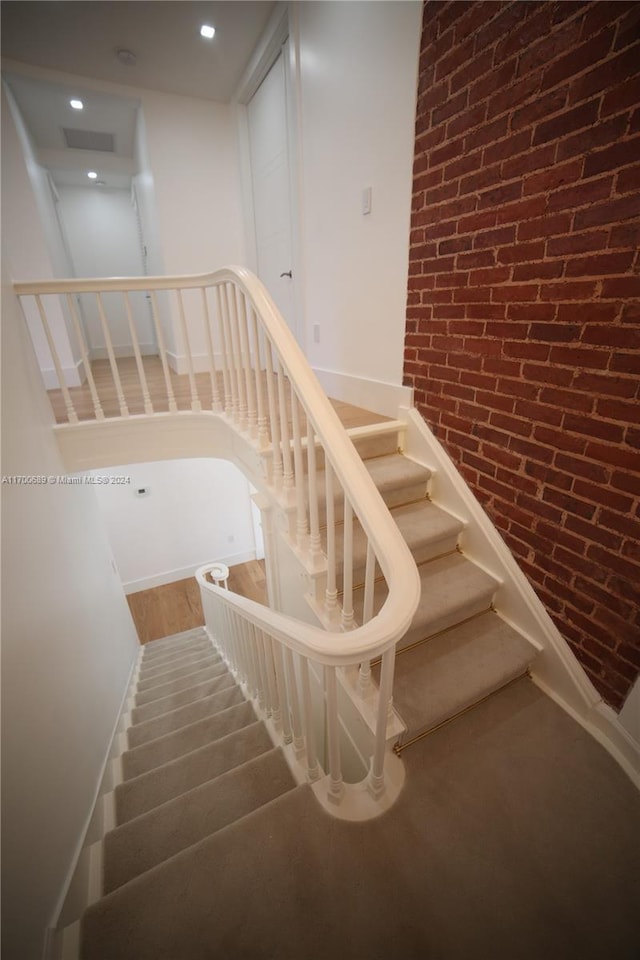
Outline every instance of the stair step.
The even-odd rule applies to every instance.
[[[201,669],[221,662],[221,656],[212,649],[203,653],[197,658],[186,658],[180,661],[180,666],[174,665],[169,669],[149,677],[139,678],[137,686],[137,692],[145,691],[180,678]]]
[[[179,649],[182,644],[187,643],[195,639],[200,639],[208,637],[203,626],[199,626],[190,630],[181,632],[167,637],[152,641],[147,642],[143,648],[143,654],[146,659],[150,659],[158,655],[162,655],[172,649]]]
[[[234,677],[227,671],[206,680],[196,680],[192,686],[138,707],[134,707],[132,711],[132,722],[136,724],[162,715],[188,703],[235,685]]]
[[[462,522],[428,500],[422,500],[393,508],[391,514],[411,551],[415,561],[420,564],[454,550],[463,526]],[[353,584],[358,585],[363,584],[365,575],[367,543],[365,533],[356,521],[353,532]],[[336,528],[336,575],[339,583],[343,574],[343,542],[344,526],[340,523]],[[325,538],[323,548],[327,547]]]
[[[158,738],[196,721],[212,715],[238,703],[244,702],[244,697],[240,688],[234,685],[214,694],[199,699],[148,721],[131,726],[128,731],[128,742],[129,748],[133,748]]]
[[[295,782],[281,750],[275,748],[189,791],[110,832],[104,839],[104,891],[108,893],[162,862],[295,787]]]
[[[426,498],[431,474],[429,469],[400,454],[395,454],[362,461],[386,504],[390,508]],[[324,471],[318,471],[318,500],[322,525],[326,514],[326,485]],[[335,519],[340,520],[343,516],[343,498],[341,493],[335,496]]]
[[[196,749],[237,729],[255,721],[255,714],[250,703],[245,702],[231,707],[214,715],[195,722],[140,746],[127,751],[122,756],[123,779],[128,779],[146,772],[185,753]]]
[[[260,878],[257,890],[267,883],[271,862],[299,864],[300,837],[318,820],[317,802],[309,785],[302,785],[280,796],[167,860],[107,895],[87,910],[82,919],[83,960],[155,960],[159,958],[206,957],[225,957],[234,952],[247,957],[276,957],[278,950],[273,935],[265,942],[265,929],[261,924],[247,925],[247,903],[242,893],[246,888],[246,877],[258,871]],[[300,912],[300,870],[290,869],[287,894],[281,905],[287,929],[299,922],[290,942],[303,945],[297,955],[305,956],[304,932],[308,930],[307,912]],[[260,854],[263,846],[267,852],[266,858]],[[315,929],[311,935],[318,941]]]
[[[266,728],[259,720],[214,741],[181,756],[159,767],[119,784],[115,790],[117,823],[122,824],[200,784],[225,772],[271,749],[273,745]]]
[[[425,639],[488,609],[498,585],[496,580],[475,564],[459,553],[455,552],[423,564],[418,568],[421,582],[421,594],[419,604],[408,630],[396,646],[399,650]],[[374,611],[380,610],[388,594],[386,583],[379,580],[374,589]],[[354,592],[354,608],[356,620],[360,622],[364,597],[363,587]]]
[[[152,658],[147,664],[143,658],[140,668],[139,678],[146,678],[170,669],[177,664],[192,657],[198,657],[204,652],[215,649],[209,639],[194,641],[193,646],[190,646],[186,652],[175,652],[167,654],[163,657]]]
[[[136,694],[135,699],[136,706],[142,706],[155,700],[167,697],[173,693],[178,693],[200,682],[217,677],[228,671],[223,661],[218,661],[202,669],[194,671],[180,678],[157,686],[149,690],[144,690]]]
[[[537,654],[536,649],[516,630],[511,627],[496,613],[489,611],[401,654],[396,660],[394,691],[394,705],[407,727],[398,742],[404,743],[430,730],[486,697],[525,672]],[[379,668],[374,669],[377,680]]]

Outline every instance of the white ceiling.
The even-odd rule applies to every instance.
[[[2,58],[99,80],[222,101],[230,100],[275,4],[272,0],[221,2],[181,0],[62,0],[1,0]],[[136,112],[139,102],[134,98],[103,94],[79,84],[50,83],[10,69],[5,75],[32,138],[39,162],[50,170],[57,185],[93,186],[85,174],[93,168],[108,187],[127,187],[134,172]],[[64,128],[114,133],[115,154],[67,149],[63,133]],[[120,64],[115,53],[125,47],[138,57],[135,67]],[[216,36],[209,42],[198,35],[202,22],[215,26]],[[84,110],[75,112],[68,103],[72,97],[83,100]]]
[[[237,0],[231,2],[176,0],[49,0],[2,0],[0,11],[2,26],[2,57],[111,82],[228,102],[232,96],[250,56],[275,6],[274,0]],[[135,66],[122,65],[115,56],[120,49],[130,50],[138,58]],[[207,41],[200,36],[199,28],[205,22],[216,28],[214,39]]]

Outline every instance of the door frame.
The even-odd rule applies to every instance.
[[[293,273],[293,287],[294,335],[303,352],[306,346],[304,310],[304,262],[302,242],[301,178],[302,164],[301,146],[299,49],[296,5],[282,5],[278,4],[254,52],[233,99],[236,112],[244,222],[245,249],[249,267],[257,274],[256,228],[255,224],[248,117],[248,104],[281,53],[283,57],[287,126],[287,154],[289,178],[289,197],[291,252],[291,269]]]

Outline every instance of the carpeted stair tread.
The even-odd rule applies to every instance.
[[[206,680],[196,679],[192,686],[182,690],[138,707],[134,707],[131,713],[132,723],[136,724],[162,715],[188,703],[235,685],[234,677],[227,671]]]
[[[182,754],[198,748],[213,740],[218,739],[237,729],[255,721],[255,714],[250,703],[244,702],[219,712],[214,715],[195,722],[140,746],[124,752],[122,756],[122,764],[124,780],[136,776],[176,758]]]
[[[198,641],[185,652],[179,653],[167,654],[166,657],[154,659],[147,666],[143,660],[140,666],[139,675],[140,679],[145,679],[171,669],[176,665],[184,661],[187,662],[191,659],[198,658],[205,653],[209,651],[215,652],[215,649],[210,641],[207,639]]]
[[[157,655],[163,655],[167,652],[173,649],[178,649],[183,645],[190,642],[195,639],[201,639],[207,636],[204,626],[200,626],[171,636],[148,642],[143,646],[143,655],[146,661],[153,658]]]
[[[318,926],[309,937],[309,911],[301,909],[301,847],[306,845],[301,835],[309,823],[325,825],[325,816],[318,817],[318,806],[310,786],[302,784],[179,853],[95,902],[83,915],[81,930],[81,960],[203,960],[227,956],[268,959],[281,955],[283,926],[287,928],[286,939],[293,949],[286,957],[309,955],[301,947],[300,935],[306,933],[311,942],[323,943]],[[283,912],[275,924],[265,916],[258,891],[252,882],[251,924],[247,924],[247,883],[257,869],[263,874],[274,858],[291,865],[288,892],[280,905]]]
[[[246,726],[145,773],[119,784],[115,789],[116,823],[122,824],[171,799],[271,749],[273,745],[270,736],[261,721],[255,721]]]
[[[200,682],[217,677],[225,673],[227,669],[223,661],[219,660],[202,669],[197,669],[175,680],[158,685],[149,690],[143,690],[135,695],[135,706],[142,706],[155,700],[165,698],[173,693],[177,693],[187,689]]]
[[[426,498],[431,471],[401,454],[393,454],[388,456],[376,457],[363,461],[366,468],[388,507],[392,507]],[[325,516],[326,491],[325,473],[318,470],[318,501],[321,518]],[[335,516],[338,521],[343,515],[343,499],[341,493],[337,493],[335,500]]]
[[[157,675],[138,679],[137,690],[139,692],[150,690],[164,683],[167,683],[180,678],[201,669],[221,662],[221,656],[212,650],[203,652],[200,657],[193,659],[189,659],[182,661],[180,666],[175,665],[170,669]]]
[[[420,566],[421,594],[419,604],[408,630],[396,646],[398,650],[428,637],[488,609],[498,584],[496,580],[475,564],[459,553],[455,552],[449,555],[435,559]],[[387,596],[387,588],[385,581],[378,581],[374,591],[374,611],[379,611]],[[354,592],[354,607],[356,619],[360,622],[364,590],[360,588]]]
[[[394,691],[394,705],[407,727],[407,731],[400,738],[401,743],[429,730],[499,689],[511,680],[523,674],[538,652],[524,637],[493,612],[489,611],[412,649],[400,654],[396,660]],[[376,680],[379,667],[375,669]]]
[[[417,564],[423,563],[436,557],[454,550],[463,525],[459,520],[429,501],[424,499],[393,508],[390,512],[410,550]],[[353,582],[356,586],[363,583],[366,564],[367,539],[359,524],[355,522],[353,532]],[[339,523],[336,527],[336,573],[339,583],[342,577],[343,565],[343,540],[344,526]],[[323,540],[323,548],[326,548],[326,536]]]
[[[192,789],[108,833],[104,842],[104,891],[108,893],[236,820],[295,787],[295,781],[280,749],[274,749]]]
[[[158,738],[189,724],[240,703],[245,699],[239,687],[232,686],[210,696],[204,697],[148,721],[130,726],[128,733],[128,742],[129,748],[133,748]]]

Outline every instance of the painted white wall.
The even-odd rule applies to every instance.
[[[417,72],[422,8],[420,2],[313,2],[295,4],[292,27],[299,60],[298,95],[300,99],[301,195],[304,269],[304,302],[307,354],[314,367],[393,384],[402,383],[402,376]],[[362,190],[372,188],[372,212],[362,215]],[[318,324],[320,343],[314,341],[314,326]]]
[[[197,567],[207,562],[220,561],[230,566],[256,558],[256,543],[249,483],[235,465],[225,460],[207,458],[132,464],[92,472],[95,477],[107,477],[113,482],[96,484],[97,496],[120,575],[127,594],[191,576]],[[124,477],[131,482],[119,483],[113,478]],[[139,497],[136,491],[143,488],[149,493]]]
[[[138,643],[92,488],[88,486],[2,484],[2,604],[3,954],[23,960],[41,960],[46,927],[53,919],[92,806]],[[2,470],[4,475],[58,475],[64,472],[51,429],[52,418],[31,345],[3,267],[2,294]]]
[[[130,190],[94,187],[60,186],[58,208],[59,215],[69,247],[73,268],[73,276],[80,277],[141,276],[144,272],[141,243]],[[122,294],[105,294],[102,299],[112,341],[117,355],[134,355]],[[92,358],[106,358],[107,352],[95,296],[87,294],[80,296],[86,338]],[[156,353],[150,308],[143,292],[129,294],[129,301],[142,353]]]
[[[71,273],[59,227],[47,171],[37,163],[29,136],[10,91],[3,82],[2,87],[2,187],[3,259],[13,282],[52,278]],[[78,374],[79,351],[68,336],[65,318],[60,302],[55,298],[47,298],[46,307],[61,366],[69,385],[76,385],[80,382]],[[51,355],[35,304],[25,301],[25,312],[41,370],[48,388],[58,387]]]

